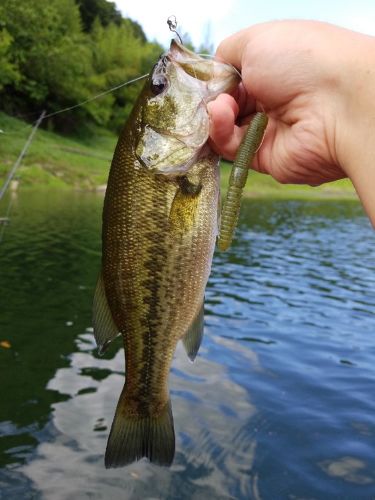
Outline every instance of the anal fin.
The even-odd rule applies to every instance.
[[[114,321],[110,310],[105,292],[103,277],[101,272],[98,279],[94,295],[93,306],[93,316],[92,318],[95,338],[98,348],[99,354],[103,354],[107,348],[110,342],[111,342],[119,335],[119,331]]]
[[[199,350],[203,336],[204,320],[204,299],[201,306],[199,309],[197,314],[183,338],[182,338],[185,349],[190,360],[193,362]]]

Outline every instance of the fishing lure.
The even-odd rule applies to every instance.
[[[221,219],[218,242],[218,247],[220,251],[225,251],[230,247],[239,216],[242,192],[247,180],[249,168],[250,167],[263,139],[268,120],[267,114],[261,112],[257,112],[250,124],[238,150],[231,172],[226,198],[221,214]]]

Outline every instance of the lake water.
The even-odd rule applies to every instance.
[[[102,196],[82,193],[22,192],[14,199],[12,223],[7,227],[0,248],[0,360],[0,499],[9,499],[305,499],[375,499],[375,234],[357,202],[320,202],[251,200],[244,203],[238,236],[229,253],[216,253],[206,295],[205,337],[196,361],[190,364],[181,345],[177,348],[170,380],[176,435],[176,455],[172,468],[160,468],[142,460],[123,469],[105,470],[103,460],[107,437],[124,378],[123,350],[119,338],[104,357],[97,356],[91,328],[91,304],[100,258],[100,225]]]

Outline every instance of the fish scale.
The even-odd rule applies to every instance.
[[[104,204],[102,238],[103,243],[102,268],[94,298],[94,332],[101,352],[120,332],[123,338],[125,355],[125,384],[118,403],[107,446],[105,462],[106,467],[120,467],[145,456],[159,465],[171,465],[175,449],[174,426],[168,387],[169,370],[178,340],[183,339],[190,359],[195,357],[202,337],[204,292],[210,271],[217,232],[217,210],[219,194],[218,158],[206,144],[209,125],[205,99],[212,99],[220,92],[231,88],[238,81],[236,72],[225,64],[204,60],[173,41],[170,51],[159,60],[145,85],[119,138],[111,165]],[[201,65],[199,73],[203,77],[200,81],[188,66],[197,62]]]

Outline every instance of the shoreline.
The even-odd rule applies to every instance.
[[[260,188],[258,192],[252,185],[250,189],[245,189],[243,193],[243,199],[266,199],[295,200],[318,201],[338,200],[339,201],[360,201],[355,192],[344,189],[330,189],[326,188],[322,189],[314,188],[310,190],[304,188],[300,188],[290,185],[284,189],[285,185],[279,189],[268,189]],[[22,185],[22,179],[20,179],[16,188],[9,189],[5,196],[22,194],[24,192],[44,192],[48,191],[53,192],[74,192],[84,194],[96,194],[104,196],[107,185],[105,184],[89,187],[84,187],[65,184],[64,186],[58,186],[47,184],[31,184]],[[221,199],[225,198],[226,194],[226,187],[221,187]]]

